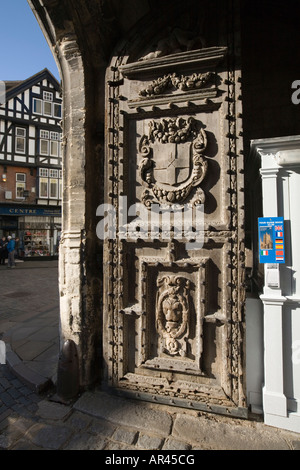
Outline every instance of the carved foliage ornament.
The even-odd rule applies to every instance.
[[[140,96],[145,97],[149,97],[163,93],[167,89],[173,88],[178,89],[183,91],[187,91],[195,89],[199,89],[203,87],[208,83],[211,78],[213,74],[210,72],[197,74],[195,73],[190,76],[186,76],[182,75],[180,76],[175,73],[166,75],[157,79],[152,82],[144,89],[139,92]]]
[[[190,281],[180,276],[171,275],[158,278],[157,285],[159,289],[156,308],[156,328],[158,333],[161,338],[163,346],[163,352],[173,356],[176,355],[186,356],[186,343],[185,338],[187,338],[189,333],[189,299]]]
[[[173,204],[178,203],[182,203],[190,194],[193,188],[199,186],[206,175],[208,164],[203,154],[207,146],[207,136],[202,126],[199,128],[200,123],[191,117],[185,119],[181,117],[165,119],[158,121],[150,121],[149,126],[149,134],[142,137],[139,144],[139,152],[141,159],[139,166],[140,176],[147,188],[144,192],[142,199],[145,205],[149,207],[154,202]],[[202,195],[201,202],[204,202],[203,192],[201,189]]]

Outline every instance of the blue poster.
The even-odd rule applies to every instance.
[[[284,221],[283,217],[264,217],[258,219],[259,251],[259,263],[285,263],[285,255],[284,232]]]

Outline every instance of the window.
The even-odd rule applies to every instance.
[[[40,137],[43,139],[49,139],[49,131],[45,130],[41,130],[40,133]]]
[[[58,199],[58,179],[50,179],[50,192],[49,197],[54,199]]]
[[[16,181],[21,182],[26,182],[26,174],[24,173],[16,173]]]
[[[42,113],[46,116],[52,116],[52,103],[48,101],[44,101],[44,113]]]
[[[26,129],[17,127],[16,129],[15,146],[15,151],[18,153],[25,153],[26,143]]]
[[[50,155],[56,157],[58,156],[59,150],[58,142],[52,141],[50,143]]]
[[[39,197],[42,198],[48,198],[48,178],[41,177],[39,180]]]
[[[60,140],[60,134],[57,132],[50,132],[46,130],[40,130],[40,154],[43,155],[48,155],[52,156],[57,157],[59,156]]]
[[[53,105],[53,116],[57,118],[61,118],[62,116],[62,109],[61,104],[55,103]]]
[[[51,101],[52,103],[53,99],[53,93],[46,91],[44,91],[43,94],[43,99],[46,101]]]
[[[62,190],[61,183],[61,170],[56,169],[52,168],[46,169],[48,168],[40,168],[38,173],[39,175],[39,197],[42,198],[57,199],[61,199],[61,194]]]
[[[62,117],[62,105],[59,103],[54,103],[53,100],[53,93],[45,91],[43,93],[43,100],[42,100],[38,98],[33,98],[33,112],[36,114],[52,117],[52,116],[59,119]]]
[[[16,173],[16,198],[19,199],[23,199],[24,197],[24,191],[26,188],[26,174],[22,173]]]
[[[50,168],[49,173],[50,178],[58,178],[58,170],[56,169],[51,169]]]
[[[62,199],[62,179],[59,179],[59,199]]]
[[[34,98],[33,101],[33,112],[36,114],[40,114],[41,116],[42,112],[42,101],[39,99]]]
[[[40,168],[39,171],[39,176],[44,177],[48,177],[48,169],[46,168]]]
[[[50,132],[50,139],[53,140],[57,141],[60,140],[59,135],[59,133],[57,132]]]
[[[40,143],[40,153],[43,155],[49,155],[49,141],[47,140],[41,140]]]

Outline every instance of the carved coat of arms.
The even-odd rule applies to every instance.
[[[207,137],[203,128],[199,128],[199,123],[192,117],[185,119],[181,117],[165,119],[158,121],[150,121],[149,126],[149,134],[142,136],[139,145],[139,152],[141,159],[139,166],[141,177],[147,188],[144,192],[143,201],[147,207],[153,202],[166,203],[171,204],[182,203],[190,194],[193,188],[198,187],[206,175],[207,169],[207,161],[203,154],[207,146]]]

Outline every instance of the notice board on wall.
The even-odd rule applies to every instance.
[[[285,253],[284,230],[284,221],[283,217],[263,217],[258,219],[259,252],[259,263],[285,263]]]

